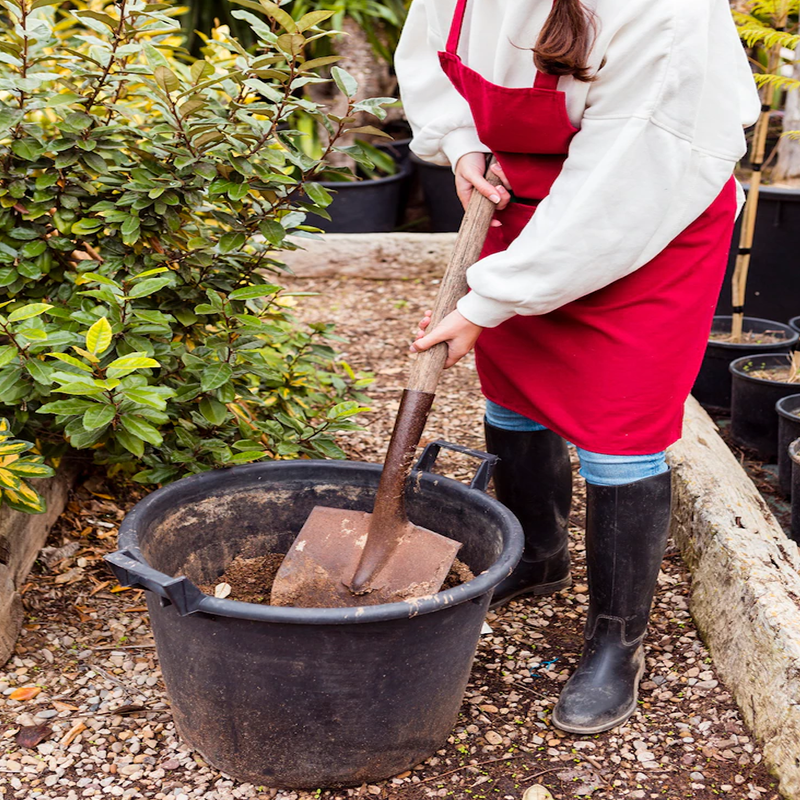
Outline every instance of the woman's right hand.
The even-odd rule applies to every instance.
[[[464,208],[466,209],[474,189],[478,190],[481,194],[491,200],[496,206],[498,210],[503,210],[510,201],[511,197],[507,180],[498,164],[494,171],[500,176],[502,184],[495,186],[485,179],[486,157],[484,153],[478,152],[470,152],[459,158],[455,170],[455,182],[457,194]],[[492,223],[500,224],[496,220]]]

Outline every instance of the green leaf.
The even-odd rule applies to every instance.
[[[120,378],[138,369],[153,368],[159,367],[160,363],[154,359],[146,356],[144,352],[135,352],[130,354],[116,359],[109,364],[106,369],[106,375],[111,378]]]
[[[235,233],[231,232],[226,234],[221,237],[218,243],[218,249],[220,253],[225,254],[240,249],[247,239],[243,233]]]
[[[356,93],[358,89],[358,82],[348,73],[339,67],[335,66],[331,69],[332,77],[338,88],[348,97],[353,97]]]
[[[113,335],[112,329],[108,319],[104,316],[97,320],[89,329],[86,334],[85,339],[86,349],[93,354],[99,355],[106,351],[111,344]]]
[[[1,347],[0,348],[0,368],[9,364],[18,354],[17,348],[12,345],[6,345]]]
[[[229,413],[226,406],[213,398],[207,397],[202,399],[199,406],[202,415],[213,425],[217,426],[222,424],[227,418]]]
[[[66,416],[71,415],[83,414],[87,410],[96,404],[90,401],[75,399],[67,399],[48,403],[42,406],[38,409],[37,413],[48,413]]]
[[[148,296],[173,283],[174,279],[171,274],[155,278],[150,278],[143,280],[135,285],[128,293],[128,298],[139,298]]]
[[[332,201],[332,196],[324,187],[317,183],[311,182],[304,185],[304,189],[309,198],[316,204],[322,207],[327,207]]]
[[[91,431],[104,427],[110,423],[114,418],[116,414],[116,408],[110,404],[93,404],[93,406],[84,413],[83,420],[83,425],[86,431]]]
[[[32,303],[21,307],[12,312],[8,318],[8,322],[15,322],[32,318],[39,316],[49,309],[54,307],[50,304],[44,303]]]
[[[37,358],[29,358],[26,362],[25,366],[29,374],[33,377],[36,382],[45,386],[49,386],[53,380],[51,378],[53,370],[53,366],[49,363],[45,363]]]
[[[127,414],[123,414],[120,419],[122,425],[130,434],[146,442],[155,446],[159,446],[162,442],[163,438],[159,431],[153,426],[140,417]]]
[[[166,406],[165,396],[150,388],[137,386],[138,387],[125,388],[122,392],[125,397],[138,404],[145,405],[160,410],[164,410]]]
[[[265,284],[245,287],[237,289],[230,293],[229,298],[233,300],[244,300],[255,299],[275,294],[280,291],[280,287],[275,285]]]
[[[201,388],[204,392],[208,392],[218,388],[226,383],[231,379],[233,371],[229,364],[223,362],[221,363],[213,364],[203,370],[201,374]]]
[[[123,429],[117,429],[115,432],[115,438],[127,451],[140,458],[144,455],[144,444],[143,440]]]

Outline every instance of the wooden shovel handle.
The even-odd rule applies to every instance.
[[[433,308],[429,331],[433,330],[448,314],[455,310],[458,300],[468,292],[466,277],[467,269],[478,261],[496,206],[487,198],[474,189],[464,216],[450,260],[440,285]],[[417,355],[409,376],[408,389],[434,394],[447,358],[448,348],[446,343],[440,343]],[[486,179],[493,185],[499,185],[501,181],[491,168],[492,160],[486,173]]]

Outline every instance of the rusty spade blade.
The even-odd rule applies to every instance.
[[[397,415],[372,513],[320,507],[313,510],[279,569],[272,588],[271,605],[310,607],[348,607],[408,600],[438,592],[453,562],[460,543],[410,523],[405,508],[405,489],[416,447],[420,440],[448,354],[448,344],[441,343],[416,356]],[[431,330],[456,307],[456,302],[467,293],[466,269],[478,259],[495,206],[478,192],[473,192],[448,266],[439,288],[430,323]],[[486,178],[495,185],[500,179],[489,168]]]
[[[352,511],[318,506],[312,512],[288,553],[280,569],[281,579],[274,582],[271,598],[272,605],[304,607],[347,607],[395,602],[433,594],[439,591],[453,562],[460,543],[407,522],[400,540],[386,565],[375,574],[366,593],[356,595],[349,585],[358,565],[367,538],[371,514],[360,511]]]

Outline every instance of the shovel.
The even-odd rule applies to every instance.
[[[405,508],[405,486],[448,353],[447,343],[441,343],[416,356],[396,419],[372,513],[319,506],[314,508],[286,556],[274,580],[271,595],[271,605],[320,608],[371,605],[408,600],[438,593],[455,559],[460,543],[410,523]],[[490,201],[474,190],[435,301],[429,331],[455,309],[457,301],[467,293],[466,271],[479,257],[495,207]],[[497,176],[489,169],[486,178],[496,186],[499,182]]]

